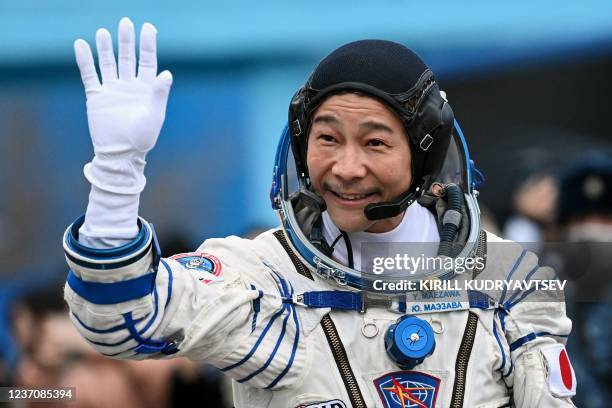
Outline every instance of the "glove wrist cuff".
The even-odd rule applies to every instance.
[[[102,158],[95,156],[92,161],[84,166],[84,174],[87,180],[94,186],[101,190],[117,194],[139,194],[144,188],[146,184],[146,179],[144,175],[144,169],[146,162],[143,157],[133,157],[129,159],[114,159]]]

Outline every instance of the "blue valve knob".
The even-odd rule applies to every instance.
[[[385,348],[390,358],[402,369],[411,369],[424,361],[424,359],[433,353],[435,348],[435,342],[433,330],[428,322],[415,316],[405,315],[400,318],[393,324],[389,328],[385,336]]]

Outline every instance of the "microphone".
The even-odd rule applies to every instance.
[[[416,195],[419,190],[419,188],[414,192],[410,190],[399,196],[397,199],[384,202],[368,204],[364,210],[364,213],[367,219],[374,221],[397,216],[407,209],[415,200]]]

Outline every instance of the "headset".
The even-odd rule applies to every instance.
[[[440,172],[449,144],[454,121],[454,115],[452,109],[441,93],[431,70],[426,69],[412,88],[404,93],[391,95],[371,85],[355,82],[342,82],[320,90],[314,89],[311,85],[311,76],[305,86],[298,90],[291,100],[289,112],[289,120],[293,153],[300,182],[305,189],[310,189],[306,161],[306,150],[311,123],[312,114],[324,99],[334,94],[349,92],[355,92],[376,98],[392,109],[401,119],[405,127],[412,150],[412,181],[409,189],[398,197],[391,201],[369,204],[364,210],[366,217],[370,220],[378,220],[397,216],[408,208],[420,194],[427,191]]]

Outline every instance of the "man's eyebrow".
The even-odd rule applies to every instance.
[[[331,115],[318,115],[313,119],[313,124],[319,123],[330,124],[337,124],[340,122],[339,121],[335,116]]]
[[[375,130],[388,132],[389,133],[393,133],[393,130],[388,126],[382,123],[375,121],[367,121],[360,124],[359,127],[363,130],[370,131]],[[337,124],[340,122],[335,116],[327,114],[329,115],[319,115],[314,118],[313,124],[319,123],[330,124]]]
[[[371,131],[372,130],[384,131],[390,133],[394,133],[392,129],[388,126],[382,123],[374,121],[367,121],[360,124],[359,127],[365,130]]]

